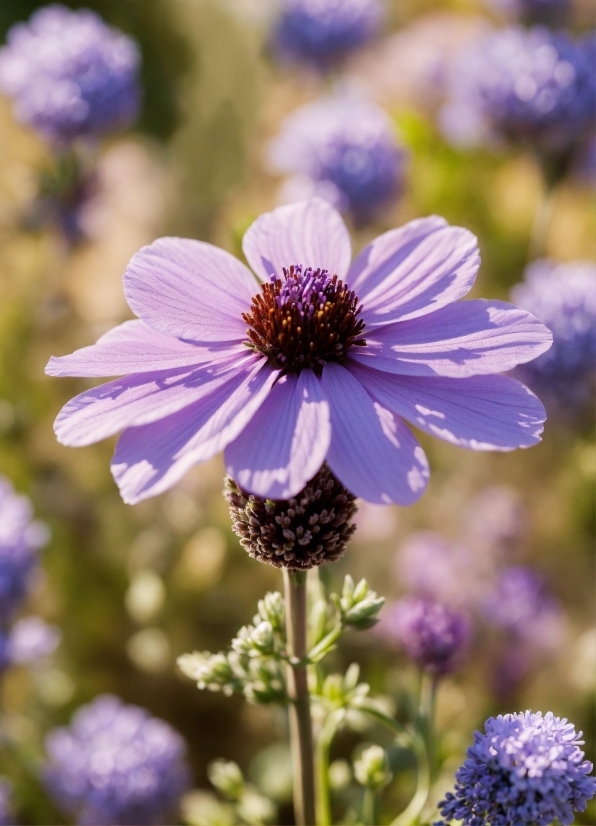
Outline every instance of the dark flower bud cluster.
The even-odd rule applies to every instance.
[[[293,570],[305,570],[329,561],[335,561],[341,557],[355,529],[353,518],[356,511],[355,497],[337,480],[325,464],[318,473],[294,499],[277,501],[262,498],[243,491],[231,478],[227,478],[225,494],[229,502],[233,528],[251,557],[279,568],[283,567]]]

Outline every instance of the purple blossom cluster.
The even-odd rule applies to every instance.
[[[471,637],[471,626],[465,615],[437,601],[421,597],[411,596],[402,599],[386,607],[377,631],[389,640],[401,643],[408,657],[422,669],[438,677],[453,672],[462,660]]]
[[[9,480],[5,477],[0,476],[0,626],[10,622],[25,598],[31,573],[38,563],[38,549],[47,542],[47,530],[43,524],[34,520],[32,506],[27,497],[17,494]]]
[[[279,14],[272,33],[272,47],[282,60],[304,64],[321,71],[325,71],[368,42],[379,32],[383,19],[383,9],[382,0],[280,0]]]
[[[406,154],[387,115],[373,103],[344,96],[325,97],[306,105],[290,114],[282,124],[280,132],[270,146],[269,161],[273,171],[292,176],[285,184],[284,191],[287,200],[296,200],[315,195],[326,199],[342,212],[349,212],[357,223],[365,223],[375,218],[402,190],[406,161]]]
[[[449,443],[474,450],[510,450],[538,443],[545,415],[541,403],[523,384],[499,374],[535,357],[550,347],[550,332],[530,314],[501,301],[460,300],[471,288],[480,264],[474,235],[436,216],[415,220],[372,241],[351,263],[351,239],[341,216],[330,204],[316,198],[281,207],[258,218],[244,235],[243,250],[258,279],[237,259],[207,242],[165,237],[140,250],[131,260],[123,282],[128,303],[140,319],[126,322],[101,338],[95,345],[49,362],[46,372],[59,376],[126,376],[82,393],[63,408],[54,425],[59,441],[72,446],[90,445],[123,429],[111,466],[125,502],[134,503],[168,490],[192,467],[224,449],[228,474],[247,492],[266,498],[288,499],[299,493],[325,463],[351,493],[373,503],[411,504],[422,496],[430,472],[425,454],[403,419]],[[326,282],[315,300],[303,301],[316,270]],[[296,282],[292,300],[280,304],[280,291],[289,278]]]
[[[189,786],[189,770],[185,761],[185,745],[182,737],[167,724],[137,706],[124,704],[115,696],[103,695],[77,711],[69,727],[55,729],[47,736],[45,745],[48,758],[44,773],[47,788],[61,808],[85,826],[137,826],[169,823],[175,814],[181,796]]]
[[[596,381],[596,264],[586,261],[559,263],[549,260],[540,260],[532,263],[525,272],[524,280],[511,291],[514,300],[542,320],[553,332],[553,345],[549,351],[525,366],[519,375],[534,389],[544,395],[547,404],[560,416],[573,420],[592,419]]]
[[[138,114],[140,99],[138,76],[140,56],[136,43],[129,37],[107,26],[97,14],[88,10],[72,11],[57,3],[35,11],[28,22],[15,25],[8,32],[7,45],[0,49],[0,89],[14,100],[16,117],[23,123],[33,128],[47,140],[58,145],[67,145],[77,138],[94,138],[108,131],[130,125]]]
[[[595,43],[593,35],[574,40],[566,32],[552,32],[545,28],[535,27],[528,30],[512,26],[491,32],[463,55],[450,79],[450,98],[441,115],[443,129],[447,138],[457,144],[474,144],[485,140],[502,141],[531,148],[539,154],[554,176],[593,135],[596,107],[596,77],[593,70]]]
[[[461,821],[465,826],[506,826],[531,824],[535,826],[549,826],[556,821],[565,826],[572,824],[575,812],[585,810],[587,802],[596,794],[596,778],[588,776],[593,765],[584,759],[584,753],[580,748],[583,742],[571,723],[548,712],[544,715],[528,711],[524,713],[506,714],[487,720],[484,733],[475,732],[473,745],[468,749],[466,761],[456,774],[455,794],[449,793],[439,806],[444,820],[434,826],[444,826],[451,820]]]

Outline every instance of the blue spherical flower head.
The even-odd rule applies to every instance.
[[[48,789],[64,811],[76,817],[79,824],[102,824],[106,826],[134,826],[144,824],[162,824],[168,822],[189,782],[189,772],[185,760],[185,746],[182,737],[163,721],[152,717],[143,708],[123,704],[116,696],[104,695],[80,709],[75,715],[70,727],[54,729],[46,739],[46,750],[49,758],[45,768],[45,778]]]
[[[399,194],[403,186],[407,155],[403,146],[399,142],[392,124],[383,110],[370,102],[339,96],[320,99],[297,110],[286,118],[277,137],[271,145],[269,158],[272,170],[291,176],[283,188],[288,200],[295,200],[314,195],[320,196],[344,212],[349,212],[357,224],[364,224],[375,219]]]
[[[507,714],[486,720],[485,733],[475,732],[473,745],[468,749],[466,761],[456,774],[455,794],[449,793],[439,806],[445,821],[457,820],[468,826],[548,826],[555,821],[567,826],[573,822],[575,811],[584,811],[587,803],[596,793],[596,778],[588,776],[593,765],[584,759],[584,753],[580,748],[583,742],[571,723],[549,712],[545,715],[528,711],[524,713]],[[441,820],[436,826],[446,826]]]
[[[281,10],[272,35],[273,48],[282,59],[308,65],[324,72],[373,38],[379,31],[383,18],[382,0],[281,0]]]
[[[61,5],[50,5],[35,12],[28,22],[15,25],[9,31],[6,45],[0,51],[0,89],[14,100],[16,117],[23,123],[33,128],[52,144],[67,145],[77,138],[94,138],[108,131],[129,126],[138,114],[140,98],[138,75],[140,56],[136,42],[120,32],[107,26],[98,15],[88,10],[72,11]]]
[[[8,623],[21,604],[27,593],[29,576],[38,562],[38,550],[47,540],[47,530],[41,523],[34,521],[31,504],[27,498],[16,494],[9,480],[0,475],[0,625]]]
[[[553,332],[553,345],[549,351],[527,364],[520,373],[531,387],[539,391],[553,412],[561,418],[577,423],[592,419],[596,381],[596,265],[586,261],[558,263],[549,259],[532,262],[526,270],[523,282],[512,290],[514,300],[545,323]]]
[[[451,79],[450,100],[442,113],[442,126],[447,138],[460,145],[499,141],[532,149],[539,157],[547,180],[553,184],[566,172],[575,155],[593,135],[596,106],[596,77],[593,70],[595,42],[593,37],[572,40],[565,32],[554,33],[545,28],[535,27],[529,30],[511,26],[492,32],[463,56]]]

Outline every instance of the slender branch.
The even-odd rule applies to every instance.
[[[365,826],[375,826],[376,822],[376,794],[374,790],[369,787],[365,787],[363,795],[362,812],[362,821]]]
[[[312,726],[310,712],[310,701],[306,667],[299,662],[307,653],[307,604],[306,573],[301,571],[290,571],[283,568],[286,607],[288,651],[294,663],[287,666],[287,684],[290,703],[289,711],[290,734],[294,787],[294,807],[297,826],[315,826],[315,804]]]
[[[395,819],[391,822],[390,826],[414,826],[423,810],[427,802],[430,791],[430,767],[426,745],[419,734],[413,739],[412,746],[416,758],[417,766],[417,784],[415,793],[406,809]]]
[[[549,183],[545,183],[537,205],[530,237],[528,256],[529,261],[542,257],[546,254],[547,245],[554,205],[556,190],[555,186]]]
[[[331,743],[346,713],[342,708],[331,713],[326,719],[317,739],[315,756],[317,787],[317,826],[331,826],[331,815],[329,793],[329,754]]]

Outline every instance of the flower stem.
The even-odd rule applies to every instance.
[[[317,738],[316,751],[317,802],[317,826],[331,826],[331,816],[329,786],[329,754],[331,743],[346,712],[342,709],[333,712],[328,716]]]
[[[545,183],[537,205],[530,237],[528,256],[529,261],[543,257],[546,253],[549,231],[553,212],[556,189],[554,185]]]
[[[295,817],[297,826],[315,826],[315,807],[313,741],[307,673],[305,665],[291,665],[287,666],[287,684],[290,703],[289,711],[290,737],[293,772]],[[286,607],[288,651],[291,658],[301,659],[307,654],[307,605],[306,572],[290,570],[283,568]]]
[[[362,811],[362,821],[365,826],[375,826],[376,822],[376,798],[375,791],[368,787],[364,789]]]

